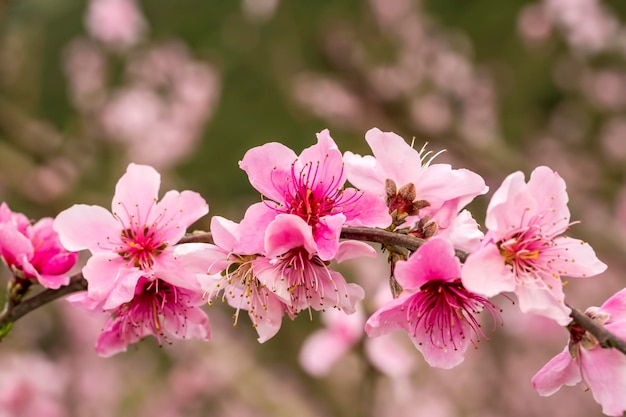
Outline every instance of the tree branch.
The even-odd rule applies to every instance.
[[[80,273],[71,277],[70,284],[56,290],[48,289],[30,297],[14,303],[8,303],[0,315],[0,329],[4,329],[28,313],[59,298],[75,292],[86,290],[88,283]],[[425,240],[408,235],[379,229],[364,227],[342,227],[341,238],[378,243],[385,245],[402,247],[414,251],[424,244]],[[580,311],[570,306],[571,310],[570,317],[578,324],[595,337],[603,348],[615,348],[626,355],[626,342],[610,332],[603,326],[595,322]],[[183,237],[179,243],[213,243],[212,234],[208,232],[194,232]],[[469,254],[456,249],[456,254],[463,263]]]
[[[594,336],[598,341],[602,348],[614,348],[626,355],[626,342],[609,331],[603,326],[594,321],[584,313],[577,309],[569,306],[571,310],[570,317],[579,325]]]

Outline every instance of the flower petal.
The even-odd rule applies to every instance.
[[[366,243],[361,241],[347,240],[339,243],[338,249],[334,259],[340,263],[346,260],[364,256],[373,257],[377,257],[377,252],[373,247]]]
[[[73,251],[79,251],[84,249],[88,249],[93,253],[106,251],[110,251],[115,244],[119,242],[122,230],[122,226],[104,207],[84,205],[81,204],[72,206],[58,214],[53,225],[54,230],[59,234],[59,238],[64,247],[68,250]]]
[[[387,206],[381,197],[369,192],[361,191],[351,188],[345,188],[337,209],[346,216],[345,224],[352,226],[361,226],[386,228],[391,224],[392,220]]]
[[[510,266],[506,265],[503,258],[495,244],[489,243],[476,251],[469,255],[462,268],[461,275],[463,284],[467,290],[488,297],[492,297],[502,292],[514,290],[516,285],[515,277]]]
[[[459,262],[455,255],[454,249],[448,241],[441,239],[435,238],[428,241],[419,248],[416,252],[411,255],[407,261],[401,261],[397,262],[395,270],[395,276],[399,284],[405,289],[414,290],[418,289],[425,283],[431,280],[440,279],[447,281],[451,281],[461,277],[461,271]]]
[[[551,270],[557,271],[559,275],[574,277],[587,277],[599,274],[606,270],[607,265],[600,261],[597,257],[592,247],[587,243],[580,240],[567,237],[559,237],[553,240],[556,245],[554,249],[556,253],[554,257],[549,260]]]
[[[153,224],[160,232],[160,240],[167,241],[171,244],[178,242],[184,235],[188,227],[193,223],[208,213],[209,210],[208,205],[201,195],[195,192],[186,190],[180,193],[176,191],[168,191],[152,212],[147,224]]]
[[[542,369],[538,371],[532,379],[533,388],[542,396],[550,396],[556,392],[564,385],[572,386],[581,381],[581,375],[577,365],[570,355],[567,346],[563,351],[550,360]]]
[[[265,254],[269,257],[274,257],[282,255],[291,249],[300,247],[304,247],[309,254],[315,253],[317,249],[312,233],[311,227],[302,219],[299,216],[287,214],[279,214],[267,227],[265,239]]]
[[[377,159],[370,155],[362,156],[348,151],[344,153],[343,159],[349,182],[362,191],[367,191],[372,193],[381,197],[385,197],[385,185],[384,181],[387,176],[383,173],[377,163]]]
[[[279,143],[274,142],[253,148],[247,151],[243,158],[239,163],[239,167],[247,173],[249,180],[253,187],[267,197],[277,202],[284,202],[286,196],[289,192],[289,181],[285,180],[292,177],[292,164],[297,160],[297,155],[290,149]]]
[[[566,327],[571,321],[569,315],[571,311],[564,303],[563,285],[560,279],[556,278],[550,278],[553,280],[549,285],[542,280],[538,279],[534,279],[523,282],[515,288],[515,293],[518,297],[520,310],[525,313],[529,313],[551,318],[561,325]]]
[[[119,215],[122,219],[131,220],[127,215],[128,212],[135,213],[137,207],[146,210],[143,214],[147,214],[147,209],[157,202],[161,178],[159,173],[152,166],[130,163],[125,173],[118,181],[115,188],[115,194],[112,201],[112,213]],[[146,221],[147,216],[142,216],[142,221]]]
[[[626,370],[626,356],[622,353],[614,349],[604,349],[597,347],[590,351],[581,350],[581,358],[580,358],[583,376],[589,387],[595,400],[602,405],[602,410],[604,414],[611,416],[622,416],[626,411]]]
[[[383,132],[377,128],[373,128],[365,133],[365,138],[376,158],[377,164],[379,164],[386,177],[395,181],[398,187],[411,182],[415,183],[415,172],[421,172],[422,162],[419,152],[411,147],[403,138],[392,132]]]

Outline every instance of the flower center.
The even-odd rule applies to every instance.
[[[297,159],[291,166],[291,186],[284,198],[285,206],[282,212],[297,215],[307,222],[314,230],[322,217],[339,212],[343,212],[350,209],[350,205],[356,203],[363,193],[355,193],[347,196],[341,181],[343,177],[343,163],[337,175],[329,175],[323,172],[326,167],[325,161],[307,162],[299,172],[295,171]]]
[[[489,300],[465,289],[459,278],[451,282],[442,280],[432,280],[423,285],[413,297],[406,311],[408,321],[413,328],[414,335],[423,330],[430,335],[430,340],[433,345],[443,349],[451,345],[455,351],[459,347],[461,340],[467,338],[463,329],[467,325],[475,336],[477,341],[481,338],[488,339],[475,315],[485,309],[489,311],[493,319],[494,329],[497,322],[502,323],[501,310]],[[472,344],[476,345],[473,339]]]
[[[136,338],[141,338],[148,334],[154,334],[161,346],[162,339],[169,343],[164,327],[163,319],[167,317],[169,323],[178,323],[167,327],[173,327],[176,334],[180,330],[185,331],[187,318],[186,314],[189,298],[181,289],[160,279],[152,280],[141,278],[137,286],[134,298],[120,307],[114,316],[121,321],[119,329],[120,338],[125,339],[131,334],[135,334]]]
[[[127,228],[123,230],[121,236],[122,244],[122,248],[118,250],[118,254],[125,260],[137,267],[144,270],[149,269],[153,266],[155,257],[159,255],[168,245],[155,236],[155,230],[146,226],[142,228]]]

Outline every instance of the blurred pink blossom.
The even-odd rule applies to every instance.
[[[123,49],[133,46],[139,42],[147,29],[147,24],[142,14],[134,0],[90,0],[85,18],[85,24],[90,35],[94,38],[99,40],[105,44],[114,48]]]
[[[626,117],[617,117],[611,118],[607,121],[605,123],[601,130],[600,137],[601,142],[604,149],[604,152],[607,157],[617,161],[622,161],[626,160]]]
[[[63,401],[65,397],[68,380],[64,370],[43,357],[29,354],[3,355],[0,361],[0,417],[63,417],[68,415],[68,411],[65,407]]]
[[[208,119],[217,101],[219,90],[218,75],[212,67],[190,57],[186,48],[182,43],[171,42],[150,49],[141,54],[137,54],[129,64],[127,85],[110,94],[101,110],[100,121],[106,135],[126,145],[128,155],[134,161],[164,167],[172,165],[191,154],[201,136],[204,124]]]
[[[619,22],[615,16],[609,13],[604,4],[597,0],[543,0],[548,16],[556,22],[563,29],[566,40],[572,48],[585,52],[594,53],[606,49],[611,45],[619,27]]]
[[[551,33],[552,26],[552,22],[546,12],[544,4],[539,3],[531,3],[524,6],[518,17],[518,30],[524,40],[534,43],[545,41]]]

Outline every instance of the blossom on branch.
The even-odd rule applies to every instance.
[[[469,290],[490,297],[505,291],[514,291],[518,298],[521,311],[550,317],[563,326],[568,325],[570,309],[565,305],[561,276],[582,277],[597,275],[606,269],[606,265],[599,260],[590,245],[582,241],[562,235],[571,225],[565,181],[548,167],[542,166],[534,170],[527,184],[519,171],[508,176],[493,196],[487,209],[486,224],[488,231],[480,247],[468,256],[463,269],[463,283]]]
[[[259,204],[263,209],[258,211],[258,217],[250,219],[251,227],[262,229],[279,214],[292,214],[300,217],[311,227],[320,258],[329,261],[337,250],[342,225],[356,226],[387,227],[392,223],[382,199],[367,191],[359,191],[353,188],[344,188],[346,180],[346,173],[341,153],[326,129],[317,134],[318,143],[306,149],[298,156],[290,149],[279,143],[272,142],[249,150],[238,165],[247,173],[251,183],[267,200]]]
[[[194,272],[210,305],[214,304],[212,299],[221,299],[237,310],[234,315],[235,325],[238,323],[240,310],[246,310],[258,335],[258,340],[261,344],[273,337],[280,329],[286,306],[283,300],[267,288],[258,278],[254,272],[252,266],[253,261],[259,257],[261,249],[248,251],[243,247],[251,248],[251,243],[239,224],[219,216],[214,216],[211,221],[211,232],[215,244],[198,243],[182,245],[177,248],[176,254],[188,271]]]
[[[157,339],[160,346],[163,341],[170,342],[168,336],[173,336],[180,339],[194,338],[207,341],[211,338],[211,330],[208,317],[198,306],[204,303],[200,293],[175,286],[161,279],[149,279],[143,276],[137,284],[134,297],[128,302],[108,311],[110,315],[103,332],[98,339],[96,346],[97,353],[105,357],[125,351],[128,345],[139,341],[146,336],[153,334]],[[70,298],[73,303],[80,303],[82,298],[86,297],[85,293],[81,293]]]
[[[199,194],[189,191],[169,191],[158,201],[160,174],[150,166],[130,164],[117,184],[112,204],[112,213],[99,206],[75,205],[59,214],[53,224],[64,246],[71,250],[89,249],[92,254],[82,272],[88,283],[88,292],[71,296],[70,301],[90,310],[102,310],[112,315],[95,348],[104,357],[125,350],[126,346],[150,334],[168,341],[166,333],[180,338],[191,337],[208,340],[210,336],[208,317],[195,306],[202,303],[202,291],[194,274],[187,271],[174,252],[174,246],[183,236],[190,225],[208,212],[208,205]]]
[[[0,208],[0,255],[13,271],[21,271],[24,278],[37,280],[44,287],[56,289],[69,283],[69,277],[66,273],[75,265],[77,258],[77,254],[67,250],[62,246],[58,236],[52,226],[53,218],[43,218],[33,225],[23,214],[12,212],[6,203],[1,203]]]
[[[182,238],[190,225],[208,212],[208,206],[200,194],[190,191],[169,191],[158,201],[160,174],[150,166],[130,164],[126,172],[117,183],[111,212],[100,206],[75,205],[59,214],[54,223],[54,228],[59,234],[62,243],[67,249],[76,251],[88,249],[92,254],[83,270],[83,274],[88,283],[88,296],[94,301],[104,300],[103,308],[111,309],[129,301],[134,297],[137,283],[143,276],[152,280],[160,278],[183,288],[199,290],[199,286],[193,275],[186,273],[174,255],[174,245]]]
[[[449,164],[432,164],[433,159],[438,155],[431,152],[425,152],[425,146],[418,152],[401,137],[393,132],[384,132],[374,127],[366,133],[365,137],[374,155],[360,156],[347,151],[344,156],[348,180],[358,188],[386,199],[390,212],[405,216],[405,220],[410,227],[415,227],[422,232],[421,238],[427,238],[433,235],[440,229],[448,229],[460,210],[477,196],[486,193],[488,188],[481,176],[467,169],[453,169]]]
[[[626,410],[626,356],[622,353],[615,349],[601,347],[595,337],[588,332],[578,323],[571,323],[568,327],[570,334],[570,341],[563,351],[548,362],[532,379],[533,387],[543,396],[549,396],[555,393],[564,385],[575,385],[582,381],[584,385],[590,389],[595,400],[602,405],[603,413],[610,416],[622,416]],[[602,325],[607,330],[622,339],[626,339],[626,288],[611,296],[601,307],[591,307],[586,310],[585,314],[598,324]]]
[[[405,291],[398,297],[384,305],[371,316],[366,323],[365,329],[370,338],[398,329],[406,330],[417,349],[421,351],[430,366],[448,369],[456,366],[464,360],[464,353],[470,344],[477,345],[473,339],[487,338],[475,315],[484,309],[490,313],[495,323],[501,320],[500,309],[483,296],[468,291],[461,281],[461,266],[452,246],[448,241],[438,238],[433,238],[420,247],[407,261],[398,261],[395,270],[395,278]]]

